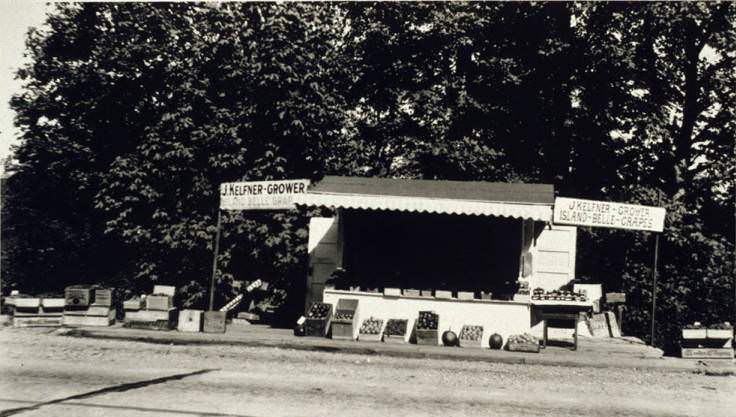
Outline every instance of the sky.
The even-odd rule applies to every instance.
[[[19,133],[13,124],[15,114],[10,108],[9,101],[13,95],[21,90],[21,83],[14,79],[15,72],[26,60],[23,56],[25,49],[25,36],[29,27],[37,27],[43,24],[47,7],[45,1],[25,0],[0,0],[0,160],[4,160],[10,153],[10,145],[18,143],[17,137]]]

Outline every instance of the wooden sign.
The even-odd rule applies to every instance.
[[[220,185],[220,208],[224,210],[286,210],[295,208],[295,195],[306,193],[310,181],[305,179],[290,180],[224,183]]]
[[[615,304],[622,303],[620,304],[626,303],[626,297],[625,293],[612,292],[610,293],[606,293],[606,302],[609,304]]]
[[[662,232],[666,212],[664,208],[602,201],[557,197],[554,204],[553,217],[553,223],[560,224],[623,229]]]

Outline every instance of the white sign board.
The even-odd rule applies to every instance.
[[[255,182],[242,182],[222,183],[220,186],[220,208],[224,210],[284,210],[296,208],[294,201],[296,195],[306,193],[310,182],[305,179],[297,179],[295,180],[261,181]]]
[[[664,227],[665,209],[660,207],[645,206],[601,201],[556,197],[554,205],[554,212],[553,223],[560,224],[583,226],[601,227],[662,232]]]

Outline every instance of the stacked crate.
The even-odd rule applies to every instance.
[[[416,321],[416,328],[415,332],[416,336],[416,344],[421,345],[431,345],[435,346],[439,344],[438,333],[439,315],[431,311],[420,311],[418,314],[418,318]]]
[[[60,298],[16,298],[14,302],[15,308],[13,318],[13,327],[44,327],[53,326],[51,327],[61,326],[63,314],[64,299]]]
[[[169,330],[173,328],[176,322],[177,309],[173,307],[173,299],[175,292],[175,287],[171,286],[155,285],[152,294],[128,300],[123,303],[125,314],[125,326],[144,329]]]
[[[357,299],[339,299],[336,306],[334,314],[331,321],[331,335],[332,339],[343,340],[354,340],[355,328],[355,323],[357,319],[358,305],[359,304]]]
[[[734,332],[733,328],[728,322],[718,325],[707,327],[703,326],[699,322],[695,322],[693,325],[689,325],[682,329],[681,357],[688,359],[734,359],[734,351],[732,347]]]
[[[109,326],[115,322],[115,310],[113,306],[113,289],[103,287],[76,285],[65,288],[64,310],[63,323],[66,326]]]

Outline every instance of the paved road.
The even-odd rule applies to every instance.
[[[397,358],[231,346],[171,346],[122,341],[99,340],[59,336],[53,330],[9,329],[0,329],[0,416],[324,416],[328,415],[351,416],[398,415],[417,416],[630,416],[733,416],[736,409],[736,378],[625,369],[602,369]]]

